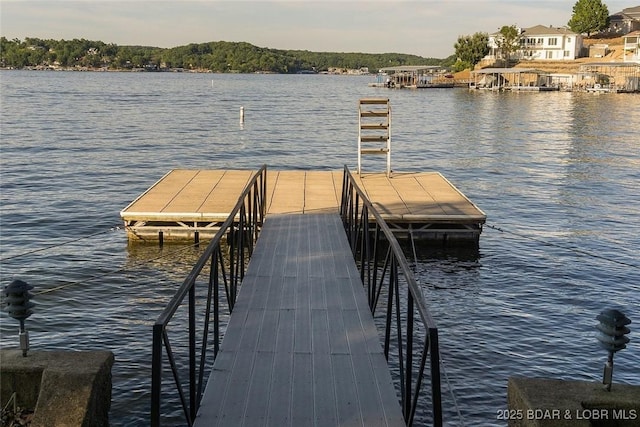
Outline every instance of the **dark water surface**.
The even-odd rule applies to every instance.
[[[633,320],[630,345],[615,356],[614,382],[640,384],[640,179],[640,96],[561,93],[490,93],[453,90],[393,91],[366,87],[371,77],[134,73],[0,72],[2,112],[1,125],[0,239],[2,287],[15,278],[34,284],[36,311],[27,321],[33,350],[74,349],[108,349],[115,353],[111,421],[114,426],[149,425],[151,326],[190,269],[200,250],[182,246],[128,246],[118,212],[171,168],[257,168],[264,163],[275,169],[341,169],[344,164],[356,167],[357,101],[361,97],[389,96],[393,108],[392,167],[395,171],[439,170],[489,216],[478,251],[439,253],[421,249],[412,264],[439,327],[443,366],[443,401],[446,425],[505,425],[496,416],[506,405],[507,377],[515,375],[599,381],[607,353],[595,343],[595,316],[605,308],[618,308]],[[2,348],[18,347],[17,323],[2,312],[0,327]],[[239,125],[239,107],[245,107],[245,124]]]

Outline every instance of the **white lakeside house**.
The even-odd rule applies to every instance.
[[[518,28],[520,49],[511,55],[511,59],[526,60],[573,60],[580,57],[583,49],[583,36],[564,28],[547,27],[540,25],[528,28]],[[496,42],[501,33],[497,32],[489,35],[488,45],[490,49],[489,55],[485,59],[498,59],[502,57]]]
[[[635,62],[640,63],[640,30],[626,34],[623,38],[624,42],[623,51],[623,62]]]

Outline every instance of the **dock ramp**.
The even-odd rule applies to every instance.
[[[403,416],[364,290],[340,218],[337,214],[268,215],[246,273],[223,341],[205,390],[194,426],[336,426],[341,425],[378,426],[405,426]]]

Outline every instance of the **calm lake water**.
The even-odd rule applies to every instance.
[[[2,287],[19,278],[35,286],[35,313],[27,320],[32,350],[112,350],[115,354],[111,423],[115,426],[148,426],[150,402],[151,326],[197,259],[199,249],[177,246],[128,246],[118,212],[171,168],[257,168],[264,163],[275,169],[341,169],[345,163],[354,169],[357,161],[357,100],[364,97],[390,97],[393,111],[392,168],[397,171],[439,170],[489,216],[477,251],[437,253],[424,250],[411,262],[439,327],[443,372],[443,401],[446,425],[474,426],[505,425],[496,415],[505,407],[508,376],[528,376],[600,381],[606,354],[595,341],[595,318],[604,308],[617,308],[632,319],[629,347],[615,355],[614,382],[640,385],[640,96],[620,94],[536,93],[486,93],[457,89],[402,91],[366,87],[373,78],[317,75],[221,75],[173,73],[95,73],[10,71],[0,73],[2,113],[1,126],[0,238]],[[1,312],[1,347],[18,347],[18,323]],[[240,106],[245,110],[245,125],[239,125]]]

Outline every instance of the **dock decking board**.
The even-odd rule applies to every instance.
[[[342,177],[342,171],[269,171],[267,180],[269,189],[268,213],[283,213],[338,212],[341,195]]]
[[[202,233],[208,230],[213,234],[215,225],[224,222],[253,173],[248,170],[173,170],[165,176],[123,210],[121,214],[131,238],[146,235],[151,238],[161,230],[188,238],[196,229]],[[365,173],[355,176],[358,183],[378,209],[385,220],[392,225],[396,223],[401,228],[411,224],[427,225],[443,223],[473,227],[469,232],[477,234],[487,216],[438,172],[424,172],[408,173],[394,172],[390,178],[383,173]],[[335,213],[339,211],[343,171],[277,171],[269,170],[267,174],[267,214],[302,213]]]
[[[420,173],[396,173],[390,178],[380,174],[369,175],[365,174],[356,178],[367,195],[380,210],[384,219],[392,221],[400,220],[415,221],[433,221],[466,220],[470,222],[484,222],[486,218],[485,214],[481,211],[447,180],[439,172],[424,172]]]
[[[144,220],[163,219],[174,216],[181,217],[206,219],[210,218],[217,219],[222,215],[224,220],[235,205],[242,190],[252,176],[252,171],[220,170],[172,170],[121,212],[123,218]]]
[[[306,215],[271,215],[267,217],[245,277],[218,356],[209,379],[195,426],[325,426],[348,425],[373,426],[404,426],[400,407],[361,282],[339,217],[335,214],[310,214]]]

